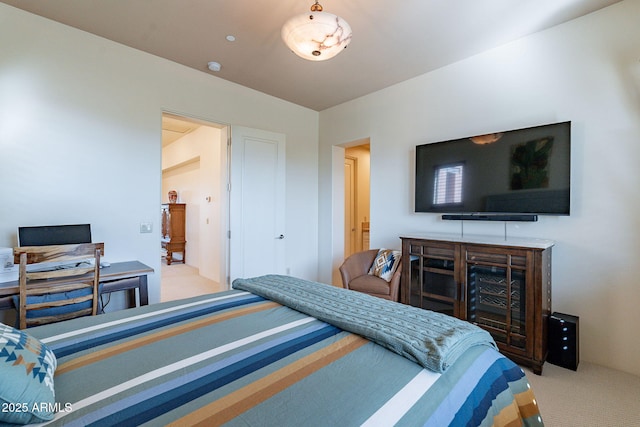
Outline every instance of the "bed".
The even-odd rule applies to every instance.
[[[271,275],[234,281],[232,290],[178,301],[168,302],[32,328],[24,332],[11,331],[39,360],[30,366],[39,370],[40,388],[27,384],[28,389],[12,402],[0,392],[3,419],[18,422],[46,422],[38,425],[99,426],[115,425],[344,426],[438,426],[543,425],[535,399],[523,370],[499,353],[489,334],[479,328],[453,318],[336,287],[285,276]],[[0,362],[10,359],[5,345]],[[5,326],[4,342],[11,335]]]

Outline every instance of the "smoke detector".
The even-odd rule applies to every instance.
[[[214,72],[219,72],[221,69],[221,64],[217,62],[213,61],[209,62],[208,63],[208,69]]]

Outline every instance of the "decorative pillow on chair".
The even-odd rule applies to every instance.
[[[377,276],[389,282],[390,282],[400,262],[401,256],[401,251],[397,250],[384,249],[380,249],[370,269],[368,274]]]
[[[0,323],[0,404],[3,408],[0,412],[0,424],[6,423],[23,424],[42,422],[53,419],[54,415],[55,399],[53,377],[57,365],[57,361],[53,352],[44,344],[37,339],[24,332]]]

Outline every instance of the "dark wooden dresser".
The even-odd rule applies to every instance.
[[[402,236],[402,260],[401,303],[445,313],[475,324],[490,332],[502,353],[516,362],[529,367],[536,373],[540,374],[547,355],[547,323],[551,310],[551,259],[552,241],[536,239],[504,239],[480,236],[465,238],[447,235]]]
[[[166,250],[166,259],[168,266],[174,261],[185,263],[186,257],[186,204],[182,203],[170,203],[168,204],[162,204],[162,231],[161,242],[162,248]],[[175,260],[173,254],[176,253],[182,253],[181,259]]]

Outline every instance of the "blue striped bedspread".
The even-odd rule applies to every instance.
[[[61,410],[49,425],[82,426],[172,425],[289,426],[351,426],[542,425],[533,393],[522,370],[489,346],[473,346],[443,373],[434,372],[363,337],[246,291],[233,290],[225,292],[100,315],[29,329],[30,334],[42,340],[55,352],[58,362],[54,380],[56,399]]]

